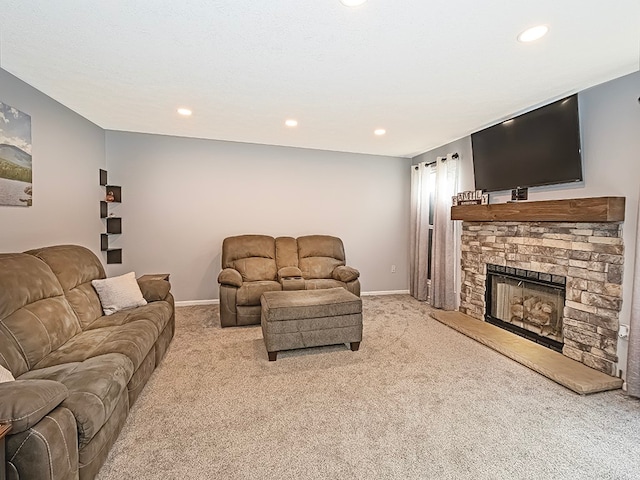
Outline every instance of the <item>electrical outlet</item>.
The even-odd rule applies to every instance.
[[[391,273],[396,273],[396,265],[391,265]]]

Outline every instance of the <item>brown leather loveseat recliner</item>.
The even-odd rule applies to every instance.
[[[226,238],[222,243],[222,270],[218,277],[220,300],[220,318],[222,327],[230,326],[260,324],[261,314],[260,298],[263,293],[269,291],[304,289],[308,290],[341,287],[360,297],[359,271],[347,266],[343,243],[340,238],[324,235],[312,235],[295,238],[291,237],[274,237],[263,235],[242,235]]]

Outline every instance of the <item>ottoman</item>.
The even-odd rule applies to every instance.
[[[357,351],[362,339],[362,302],[360,298],[341,287],[327,289],[283,291],[266,291],[261,297],[261,323],[264,340],[270,362],[276,360],[278,351],[310,347],[349,343],[352,351]]]

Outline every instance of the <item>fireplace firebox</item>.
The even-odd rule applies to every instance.
[[[485,317],[486,321],[561,353],[563,346],[563,328],[562,321],[564,308],[566,285],[566,278],[562,276],[491,264],[487,264],[486,313]]]

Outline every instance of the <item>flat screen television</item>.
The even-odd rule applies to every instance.
[[[573,95],[488,128],[471,135],[475,183],[476,190],[497,191],[582,181],[582,168],[580,133],[577,95]]]

